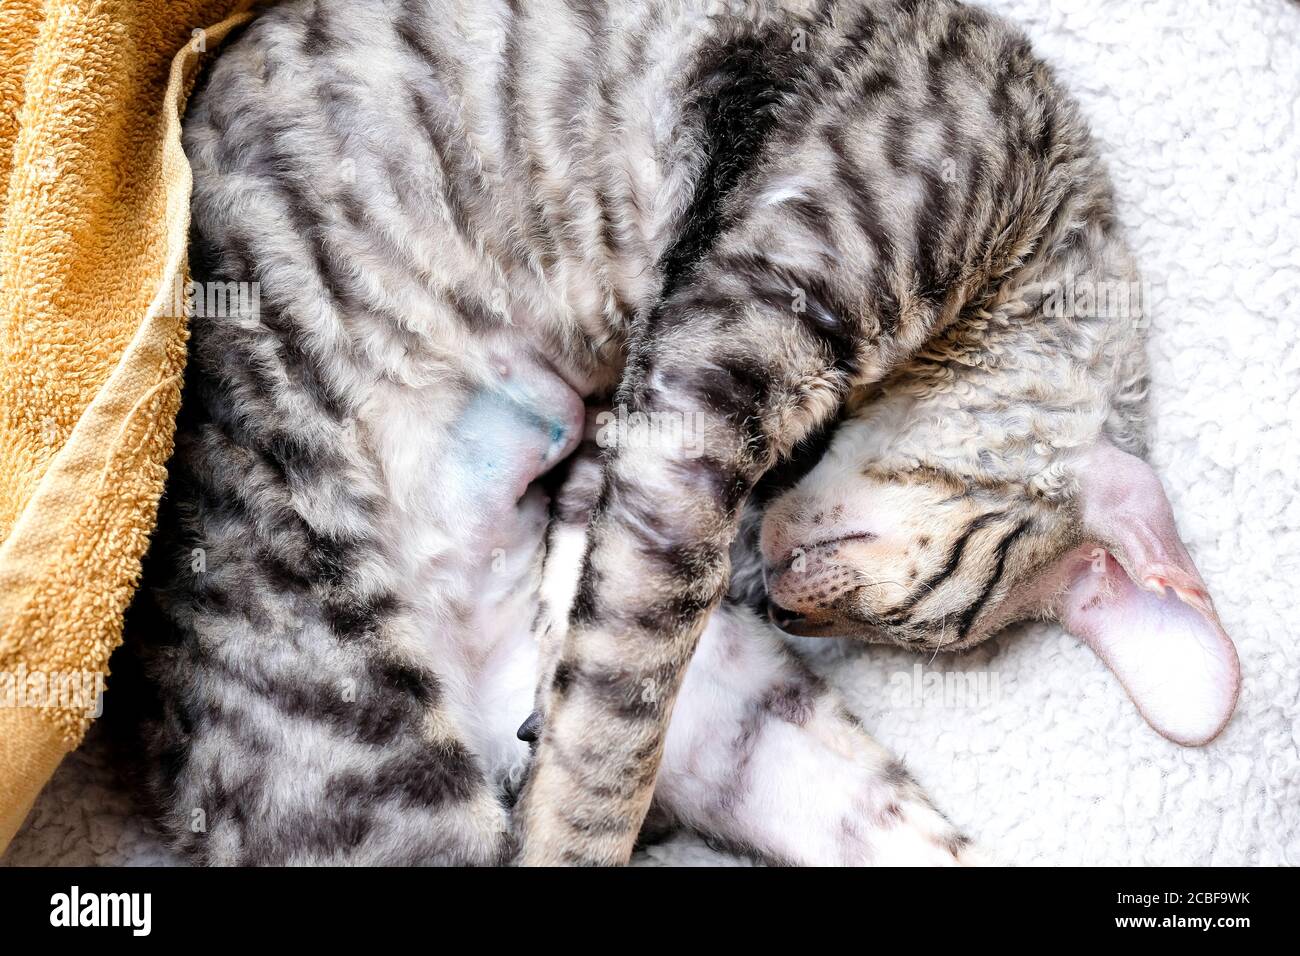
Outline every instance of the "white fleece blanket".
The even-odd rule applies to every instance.
[[[1292,0],[985,0],[987,5],[1022,23],[1083,104],[1117,183],[1121,213],[1146,279],[1153,365],[1154,463],[1163,476],[1183,533],[1240,653],[1244,684],[1236,715],[1221,737],[1203,750],[1180,749],[1151,730],[1091,651],[1052,625],[1017,628],[965,656],[923,660],[889,649],[833,648],[819,663],[882,742],[904,757],[938,805],[1000,861],[1023,864],[1300,864],[1300,417],[1300,5]],[[95,734],[58,772],[3,860],[9,864],[148,864],[176,862],[133,809]],[[682,834],[641,853],[637,862],[652,865],[743,863]],[[939,686],[948,675],[964,676],[961,688]]]

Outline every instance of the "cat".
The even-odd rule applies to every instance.
[[[808,865],[978,865],[987,862],[983,853],[936,809],[900,761],[871,739],[835,691],[792,653],[780,631],[755,610],[729,601],[710,616],[681,688],[654,787],[652,830],[687,827],[705,836],[708,842],[769,863]],[[549,634],[535,633],[564,620],[575,593],[588,520],[600,493],[601,469],[597,443],[589,441],[564,464],[543,535],[535,521],[494,558],[493,586],[508,602],[478,609],[484,622],[518,621],[515,631],[493,646],[491,661],[482,671],[478,723],[490,722],[479,749],[487,775],[502,794],[515,794],[529,767],[518,741],[535,742],[541,725],[537,711],[511,732],[532,690]],[[519,580],[510,571],[528,551],[534,555],[533,574]],[[531,596],[522,609],[515,603],[522,593]],[[537,487],[525,499],[540,502]]]
[[[828,447],[805,477],[747,518],[732,585],[736,599],[764,609],[788,634],[851,637],[928,653],[969,649],[1016,621],[1033,618],[1056,620],[1091,647],[1115,674],[1153,728],[1187,747],[1206,744],[1220,733],[1233,713],[1240,682],[1239,662],[1202,578],[1181,540],[1161,481],[1144,459],[1146,368],[1141,316],[1100,310],[1068,322],[1042,322],[1046,299],[1060,291],[1026,283],[1017,293],[938,337],[880,386],[856,397]]]
[[[266,8],[220,55],[191,101],[183,137],[194,170],[192,266],[198,283],[257,282],[257,308],[194,318],[183,406],[163,510],[130,631],[155,703],[143,738],[164,827],[196,858],[210,862],[386,861],[497,862],[512,851],[507,810],[485,769],[480,678],[513,617],[483,618],[486,567],[511,550],[520,495],[578,445],[586,398],[611,393],[622,409],[700,422],[700,453],[624,442],[607,450],[569,618],[552,630],[536,694],[542,730],[517,810],[522,863],[626,861],[647,810],[684,669],[729,580],[728,555],[747,495],[763,474],[945,330],[958,329],[1030,284],[1063,281],[1071,271],[1099,281],[1126,280],[1131,266],[1116,229],[1104,173],[1074,106],[1012,26],[950,0],[802,0],[731,8],[702,0],[645,3],[291,0]],[[1045,553],[1063,537],[1030,521],[1015,546]]]
[[[754,646],[771,640],[741,609],[767,616],[786,634],[807,638],[854,638],[929,653],[968,649],[1025,617],[1056,620],[1091,646],[1113,671],[1155,730],[1181,745],[1201,746],[1220,734],[1234,710],[1241,677],[1235,648],[1223,629],[1206,586],[1178,535],[1170,505],[1154,470],[1139,457],[1146,452],[1146,365],[1141,308],[1097,308],[1067,324],[1040,321],[1065,290],[1025,285],[1017,296],[994,304],[943,333],[880,385],[856,393],[823,441],[804,449],[784,474],[773,474],[748,505],[734,546],[729,596],[708,624],[678,705],[691,713],[691,678],[701,658],[712,661],[711,634],[718,616],[732,615]],[[566,619],[582,560],[587,513],[600,492],[595,463],[581,460],[562,490],[547,557],[538,639],[545,648]],[[1037,552],[1014,545],[1031,525]],[[675,715],[661,782],[672,770]],[[535,711],[526,727],[533,738],[543,718]]]
[[[268,9],[221,58],[196,93],[185,126],[185,145],[195,170],[193,270],[197,283],[258,282],[257,308],[195,317],[186,392],[160,525],[129,631],[155,705],[144,721],[149,786],[163,826],[181,848],[200,862],[495,862],[509,853],[506,807],[491,771],[527,755],[524,744],[481,724],[485,712],[518,718],[519,708],[484,709],[479,680],[522,612],[495,561],[531,528],[515,501],[536,475],[563,458],[577,439],[584,394],[608,387],[617,373],[602,366],[620,347],[595,341],[603,311],[579,321],[551,284],[550,237],[527,249],[535,206],[527,184],[514,184],[523,226],[495,219],[505,183],[476,198],[477,233],[467,239],[461,182],[428,159],[466,160],[470,146],[443,123],[458,120],[433,73],[437,39],[457,17],[451,7],[288,3]],[[953,828],[909,795],[917,788],[815,687],[793,712],[831,727],[842,777],[881,778],[880,802],[892,824],[910,802],[949,860],[963,847]],[[844,835],[867,830],[877,812],[860,787],[833,791],[863,822],[831,820]],[[393,88],[379,80],[376,47],[411,75]],[[355,140],[323,147],[338,123],[356,123]],[[491,11],[465,8],[459,19],[499,27]],[[368,97],[391,105],[390,89],[402,90],[401,109],[367,110]],[[591,296],[590,276],[558,292]],[[652,291],[647,278],[630,298],[647,307]],[[357,57],[349,69],[327,66],[331,54]],[[444,273],[435,285],[427,267],[441,256]],[[121,697],[129,668],[114,666]],[[813,858],[755,846],[777,858]],[[308,92],[319,109],[298,110]],[[366,128],[386,115],[392,128]],[[744,832],[718,835],[758,843]]]
[[[1108,180],[1077,110],[1019,33],[983,12],[949,3],[846,4],[805,27],[773,15],[782,54],[764,51],[766,73],[743,69],[747,121],[728,128],[729,97],[705,114],[732,137],[712,183],[740,168],[708,235],[665,263],[663,294],[632,338],[616,404],[645,417],[709,413],[704,459],[673,450],[620,445],[608,456],[570,619],[538,698],[545,728],[522,805],[525,862],[612,863],[625,859],[646,804],[670,706],[619,708],[645,680],[671,690],[691,656],[698,629],[728,587],[728,554],[744,501],[763,474],[864,389],[882,381],[937,336],[1045,287],[1069,286],[1077,275],[1098,286],[1130,286],[1134,267],[1116,223]],[[984,501],[967,473],[917,474],[913,487],[949,487],[933,504],[952,513],[958,500],[986,506],[946,541],[938,564],[916,536],[919,578],[907,595],[879,599],[854,575],[900,556],[904,537],[836,516],[826,538],[805,527],[799,539],[768,544],[765,556],[776,567],[771,596],[822,625],[884,639],[964,646],[1020,615],[1056,613],[1094,645],[1163,733],[1201,743],[1223,726],[1236,699],[1237,658],[1181,545],[1154,476],[1112,445],[1123,423],[1108,421],[1090,444],[1045,449],[1039,461],[1055,495],[999,513],[1001,498],[1022,496],[1009,482]],[[1090,351],[1114,362],[1111,380],[1120,390],[1139,380],[1140,337],[1133,328]],[[1151,667],[1162,657],[1121,636],[1126,624],[1152,632],[1163,650],[1211,655],[1207,666],[1175,653],[1172,674]],[[800,541],[818,549],[819,588],[784,575]],[[1049,323],[1042,334],[1090,344],[1086,316],[1056,322],[1030,308],[1029,320]],[[1157,591],[1171,585],[1183,610],[1130,599],[1131,581]],[[1100,574],[1082,574],[1075,548],[1097,542],[1110,549]],[[791,35],[815,52],[816,68],[783,55]],[[1191,707],[1180,698],[1179,680],[1188,666],[1199,693]],[[834,586],[848,583],[853,606],[830,610]],[[870,537],[885,539],[875,555],[847,557]],[[925,497],[912,494],[906,508],[913,516]],[[1012,475],[1027,462],[1021,454],[1007,466]]]

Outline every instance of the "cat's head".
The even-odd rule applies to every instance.
[[[1093,648],[1116,674],[1149,722],[1163,735],[1186,745],[1203,744],[1217,735],[1233,712],[1239,683],[1238,658],[1215,613],[1208,591],[1180,539],[1161,483],[1149,465],[1102,436],[1125,429],[1124,407],[1104,382],[1052,380],[1042,392],[1030,349],[1028,363],[999,369],[968,367],[955,376],[927,378],[926,359],[853,409],[819,462],[797,485],[771,502],[763,515],[761,547],[774,622],[789,632],[810,636],[846,636],[927,651],[969,649],[1015,621],[1032,618],[1056,619]]]

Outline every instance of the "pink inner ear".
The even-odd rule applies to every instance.
[[[1235,648],[1221,626],[1206,587],[1179,537],[1171,509],[1159,479],[1146,463],[1103,442],[1087,453],[1079,470],[1081,516],[1086,537],[1105,546],[1105,551],[1089,544],[1065,560],[1067,589],[1057,610],[1064,625],[1092,647],[1117,676],[1150,724],[1165,737],[1186,745],[1203,745],[1224,728],[1236,704],[1241,675]]]
[[[1208,592],[1178,533],[1172,510],[1159,478],[1147,463],[1108,444],[1100,444],[1092,449],[1083,461],[1080,471],[1080,504],[1084,529],[1088,537],[1101,541],[1138,586],[1162,596],[1169,587],[1183,600],[1207,614],[1214,614]]]
[[[1111,556],[1098,549],[1094,558],[1081,560],[1062,602],[1060,617],[1069,631],[1084,640],[1113,671],[1150,725],[1164,736],[1182,745],[1197,746],[1209,742],[1224,728],[1234,709],[1241,681],[1235,648],[1212,611],[1137,587]]]

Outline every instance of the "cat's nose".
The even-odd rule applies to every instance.
[[[813,637],[835,636],[838,627],[832,618],[815,621],[802,614],[789,610],[769,600],[767,606],[767,614],[772,624],[783,632],[794,636]]]
[[[788,630],[801,624],[806,621],[806,616],[787,609],[769,600],[767,604],[767,611],[770,621],[781,630]]]
[[[767,507],[760,530],[759,552],[770,566],[782,562],[800,542],[805,530],[798,518],[805,509],[804,497],[791,491]]]

